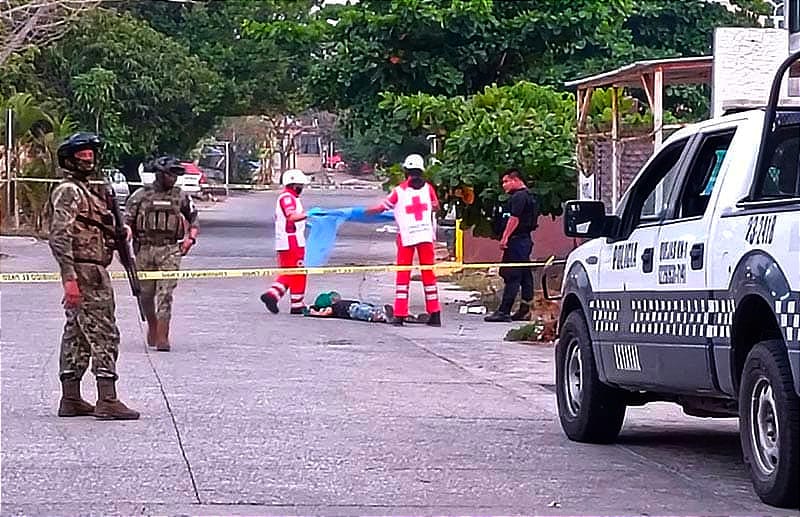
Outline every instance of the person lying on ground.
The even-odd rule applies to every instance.
[[[389,322],[393,321],[393,308],[389,305],[380,306],[356,300],[342,299],[341,295],[335,291],[320,293],[315,300],[314,304],[308,307],[305,315],[315,317],[328,317],[344,319],[352,319],[371,322]]]

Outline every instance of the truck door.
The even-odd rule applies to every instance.
[[[611,381],[640,381],[644,374],[637,351],[638,337],[631,334],[630,329],[632,309],[627,291],[638,291],[645,285],[653,284],[656,278],[655,253],[660,223],[664,217],[675,180],[681,169],[689,142],[688,137],[668,144],[649,160],[621,201],[619,209],[621,238],[607,241],[600,253],[601,266],[596,297],[590,304],[596,341],[600,349],[604,370]]]
[[[648,316],[654,323],[654,330],[647,332],[648,353],[653,355],[653,369],[649,374],[654,381],[681,391],[700,394],[717,392],[713,372],[710,340],[729,332],[729,326],[724,324],[732,313],[732,305],[729,300],[715,299],[708,287],[710,264],[709,236],[716,198],[719,193],[717,178],[726,165],[726,156],[736,129],[730,127],[721,129],[717,128],[698,134],[685,170],[675,191],[674,200],[661,226],[655,253],[656,274],[650,287],[642,291],[642,299],[653,301],[659,308]]]

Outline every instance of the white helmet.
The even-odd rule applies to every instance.
[[[407,170],[411,169],[415,169],[424,170],[424,160],[422,156],[418,154],[412,154],[408,155],[403,163],[402,167]]]
[[[308,185],[311,182],[307,175],[304,174],[304,172],[298,169],[291,169],[284,172],[282,181],[282,185],[285,186],[292,184]]]

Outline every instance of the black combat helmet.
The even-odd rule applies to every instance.
[[[98,155],[103,145],[102,139],[97,134],[86,132],[79,132],[71,135],[57,148],[57,155],[59,166],[70,171],[76,171],[74,168],[75,164],[72,161],[74,154],[82,150],[91,149],[95,152],[95,161],[98,162]]]
[[[163,156],[155,159],[155,172],[168,173],[173,175],[180,176],[185,174],[185,168],[177,159],[172,156]]]

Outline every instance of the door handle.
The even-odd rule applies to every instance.
[[[703,268],[704,244],[702,243],[698,243],[693,245],[690,251],[691,265],[692,270],[698,270]]]
[[[644,273],[649,273],[653,271],[653,248],[646,248],[643,253],[641,259],[642,257],[642,267]]]

